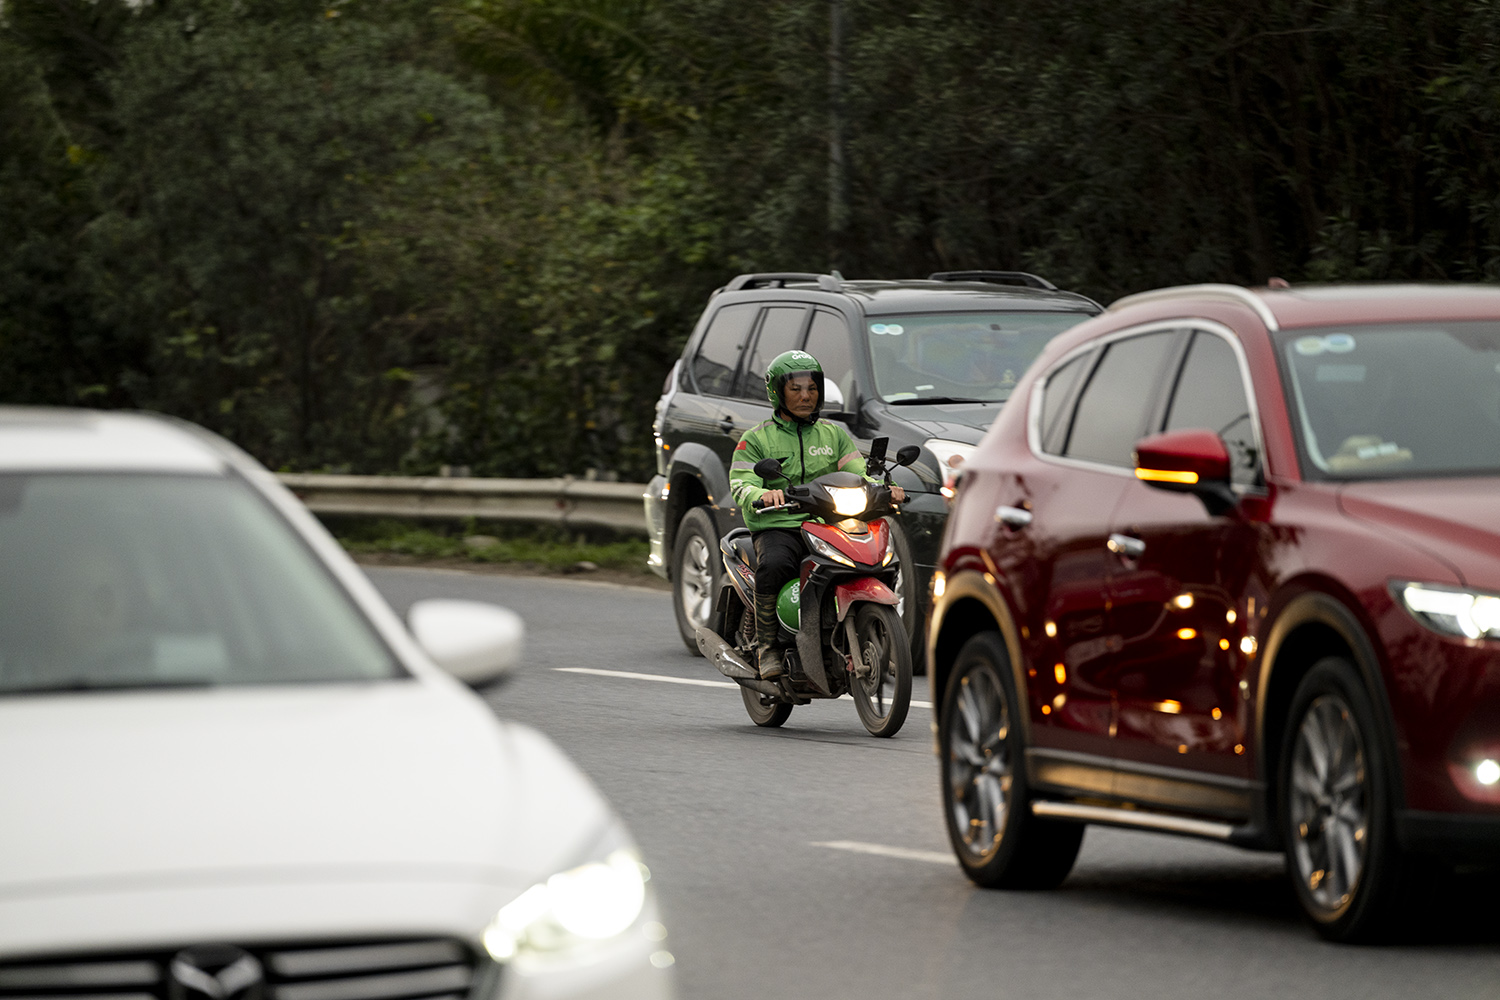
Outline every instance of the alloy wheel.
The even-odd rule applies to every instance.
[[[1010,713],[998,677],[987,667],[974,670],[961,678],[948,749],[947,771],[950,786],[954,826],[969,853],[977,859],[990,855],[998,847],[1010,802],[1015,771],[1009,744]]]
[[[1295,873],[1314,904],[1331,914],[1346,906],[1353,896],[1364,873],[1369,842],[1370,804],[1364,745],[1349,706],[1337,695],[1325,694],[1315,699],[1304,714],[1293,749],[1288,803]]]
[[[680,593],[683,611],[688,620],[696,627],[708,624],[712,603],[712,574],[708,545],[700,535],[695,534],[688,539],[684,548],[682,564],[678,567],[681,581]]]

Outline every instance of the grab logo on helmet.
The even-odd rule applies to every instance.
[[[790,356],[792,360],[803,361],[816,362],[816,359],[811,355],[805,352],[799,351],[793,351]]]

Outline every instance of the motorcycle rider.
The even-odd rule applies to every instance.
[[[765,372],[766,394],[773,407],[773,416],[745,432],[735,449],[730,474],[732,496],[752,534],[757,559],[756,572],[755,615],[760,677],[767,680],[781,676],[786,666],[778,643],[777,600],[782,587],[798,573],[804,553],[800,524],[810,515],[787,511],[762,513],[753,506],[758,500],[773,507],[785,503],[784,489],[760,478],[754,471],[755,464],[769,457],[780,460],[783,475],[771,481],[787,486],[803,484],[835,470],[849,471],[868,478],[865,460],[842,425],[818,418],[823,399],[824,374],[818,360],[804,351],[786,351],[773,359]],[[905,500],[901,487],[891,486],[893,503]]]

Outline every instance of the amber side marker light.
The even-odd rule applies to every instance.
[[[1139,480],[1151,482],[1161,482],[1188,485],[1196,485],[1199,480],[1198,473],[1190,471],[1156,470],[1155,469],[1137,468],[1135,474]]]

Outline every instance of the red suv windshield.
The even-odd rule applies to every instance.
[[[1289,407],[1300,427],[1299,444],[1307,479],[1386,479],[1500,472],[1500,322],[1463,322],[1425,325],[1407,324],[1355,326],[1284,331],[1278,338],[1278,352],[1284,371]]]

